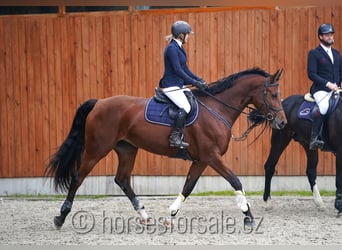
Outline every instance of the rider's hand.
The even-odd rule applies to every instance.
[[[333,83],[329,82],[326,84],[326,88],[327,87],[332,90],[335,91],[337,91],[339,89],[336,83]]]
[[[208,89],[208,87],[206,83],[202,78],[200,81],[196,81],[194,85],[200,89],[200,90],[204,90]]]

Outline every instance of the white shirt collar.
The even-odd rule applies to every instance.
[[[330,53],[331,49],[331,46],[329,47],[324,46],[326,45],[321,44],[320,45],[325,51],[329,51]]]
[[[182,47],[182,42],[174,38],[172,39],[175,40],[179,46],[180,47]]]

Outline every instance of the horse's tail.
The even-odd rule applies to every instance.
[[[97,101],[96,99],[90,99],[82,104],[77,110],[76,114],[73,121],[72,126],[67,137],[54,155],[52,155],[45,171],[45,174],[54,177],[54,186],[56,191],[61,190],[61,191],[68,190],[70,186],[71,182],[72,176],[77,176],[78,172],[81,162],[81,157],[84,150],[85,138],[85,129],[86,119],[88,115],[91,111],[95,105]]]

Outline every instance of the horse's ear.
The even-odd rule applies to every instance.
[[[281,75],[283,72],[283,68],[280,69],[274,74],[272,78],[273,78],[273,81],[271,82],[276,82],[280,79]]]

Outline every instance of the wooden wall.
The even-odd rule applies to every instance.
[[[281,82],[282,96],[307,92],[311,84],[307,78],[306,69],[306,61],[307,51],[318,45],[317,28],[323,22],[332,22],[337,32],[335,36],[335,47],[342,49],[342,7],[277,9],[263,8],[251,9],[205,8],[181,10],[133,11],[123,11],[104,13],[54,15],[0,16],[0,177],[31,177],[43,175],[45,165],[49,157],[63,141],[69,130],[76,109],[81,103],[90,98],[102,98],[119,94],[123,94],[150,97],[163,72],[163,51],[166,44],[164,36],[168,34],[171,24],[178,19],[186,20],[192,25],[195,32],[186,46],[188,52],[190,68],[209,82],[250,67],[258,66],[273,74],[279,67],[285,69]],[[266,131],[256,142],[251,143],[262,130],[258,127],[244,142],[232,141],[225,158],[231,168],[239,175],[263,175],[263,165],[267,156],[270,142],[269,138],[270,132]],[[175,160],[141,151],[138,155],[133,175],[185,175],[191,162]],[[280,160],[278,167],[278,175],[305,175],[305,163],[304,151],[293,141]],[[96,166],[91,175],[115,175],[117,160],[112,152]],[[334,175],[334,159],[330,153],[320,154],[319,175]],[[246,117],[242,116],[233,128],[233,136],[239,136],[247,128]],[[204,173],[210,175],[215,174],[211,169]]]

